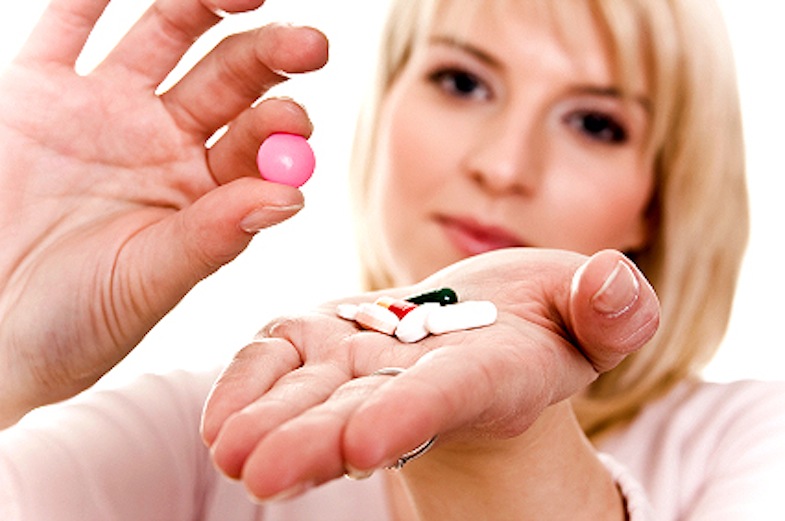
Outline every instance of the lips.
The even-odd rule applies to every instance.
[[[507,230],[497,226],[483,224],[471,218],[441,217],[438,220],[447,238],[458,250],[467,255],[475,255],[499,249],[513,247],[526,246],[519,238]]]

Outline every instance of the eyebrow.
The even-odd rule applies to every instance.
[[[499,69],[502,68],[501,62],[491,54],[471,44],[457,38],[449,36],[438,36],[438,35],[431,38],[430,43],[438,45],[443,45],[457,49],[475,57],[475,58],[489,66]]]
[[[466,53],[474,57],[483,63],[495,69],[503,69],[504,65],[496,57],[480,48],[460,39],[450,36],[440,36],[438,35],[431,38],[430,43],[436,45],[442,45],[453,48]],[[579,94],[632,101],[638,104],[648,112],[651,110],[651,101],[648,97],[640,95],[628,95],[620,88],[613,86],[606,87],[588,84],[589,85],[577,85],[572,90]]]
[[[623,91],[616,87],[600,87],[592,85],[580,85],[572,89],[576,93],[594,96],[610,98],[626,101],[631,101],[637,103],[647,112],[651,112],[651,101],[647,96],[641,95],[636,95],[632,93],[628,95]]]

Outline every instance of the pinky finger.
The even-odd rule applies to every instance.
[[[279,339],[265,339],[245,347],[237,354],[232,362],[223,372],[213,387],[206,403],[202,418],[201,431],[204,442],[209,446],[213,444],[226,420],[233,414],[242,409],[268,391],[281,376],[293,370],[301,365],[301,360],[296,350],[286,341]],[[258,371],[261,366],[265,371]]]

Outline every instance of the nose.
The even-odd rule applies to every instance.
[[[496,194],[530,194],[536,190],[542,179],[546,152],[541,130],[536,128],[536,123],[530,119],[507,113],[488,120],[485,125],[477,129],[476,136],[472,147],[467,151],[466,170],[473,181],[489,192]]]

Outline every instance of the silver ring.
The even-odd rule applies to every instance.
[[[399,470],[404,467],[407,463],[421,456],[431,449],[439,436],[435,435],[434,436],[414,449],[401,455],[395,463],[385,468],[392,469]],[[404,372],[406,369],[395,367],[385,367],[374,372],[369,376],[396,376]]]
[[[404,372],[406,369],[395,367],[386,367],[378,370],[370,374],[369,376],[396,376]]]
[[[392,465],[385,468],[389,469],[400,470],[407,463],[425,454],[435,444],[437,437],[435,434],[434,436],[413,450],[405,453],[398,458],[398,460]]]

